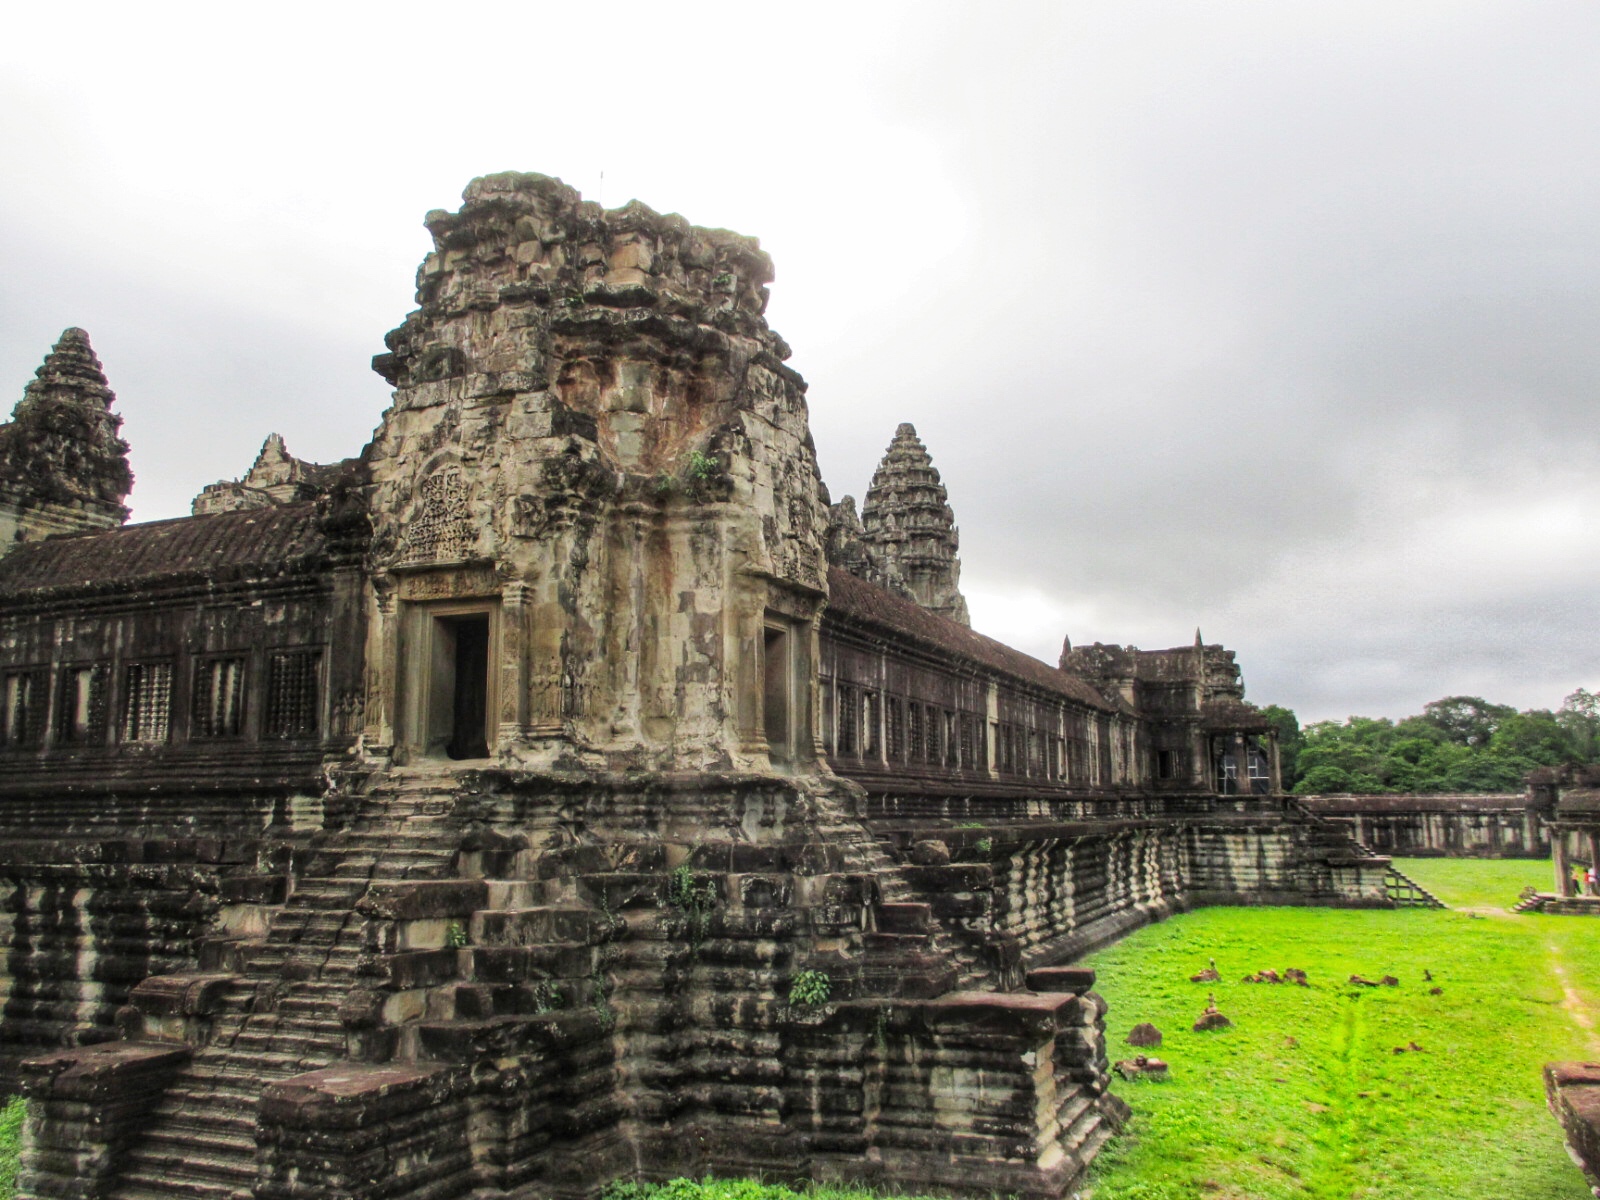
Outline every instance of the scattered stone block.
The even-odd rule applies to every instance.
[[[1154,1024],[1146,1022],[1134,1026],[1127,1038],[1127,1044],[1139,1047],[1159,1047],[1162,1043],[1162,1035],[1160,1031]]]
[[[1208,996],[1207,1007],[1192,1027],[1194,1032],[1204,1032],[1222,1029],[1231,1028],[1233,1023],[1216,1008],[1214,996]]]
[[[1130,1060],[1121,1060],[1116,1063],[1114,1069],[1126,1080],[1141,1078],[1164,1080],[1168,1077],[1168,1064],[1165,1060],[1139,1055]]]

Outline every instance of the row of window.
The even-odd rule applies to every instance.
[[[1051,779],[1091,781],[1095,775],[1089,741],[1081,738],[1070,739],[1011,722],[988,722],[983,714],[948,709],[839,682],[831,690],[833,720],[825,720],[825,746],[830,754],[845,758],[985,771],[990,767],[990,743],[992,737],[994,769],[1002,773]]]
[[[172,737],[174,664],[171,659],[124,664],[116,697],[111,696],[112,666],[106,663],[70,664],[56,669],[53,705],[50,668],[42,667],[9,670],[0,675],[0,749],[36,749],[44,743],[47,729],[52,745],[102,745],[114,740],[129,744],[160,744]],[[321,654],[319,650],[286,650],[267,653],[261,734],[268,739],[312,738],[318,734]],[[248,654],[211,656],[195,661],[190,700],[189,736],[196,738],[235,738],[246,733]]]

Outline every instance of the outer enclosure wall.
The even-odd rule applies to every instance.
[[[853,627],[825,611],[821,639],[822,740],[832,769],[864,786],[861,812],[871,828],[913,864],[904,869],[936,916],[967,939],[959,964],[968,973],[985,965],[1014,980],[1029,968],[1069,961],[1150,922],[1198,904],[1302,903],[1385,906],[1384,858],[1361,854],[1341,828],[1303,815],[1282,796],[1223,797],[1200,791],[1155,791],[1145,722],[992,671],[930,654],[911,638]],[[928,745],[927,730],[936,719],[961,738],[962,721],[988,711],[987,755]],[[1160,718],[1177,726],[1187,713],[1163,710]],[[921,712],[920,739],[911,725],[911,713]]]
[[[1308,810],[1347,826],[1353,836],[1377,853],[1409,857],[1547,858],[1551,855],[1550,834],[1526,794],[1495,795],[1335,795],[1302,797],[1301,801]]]

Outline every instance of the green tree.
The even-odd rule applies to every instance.
[[[1284,790],[1292,790],[1299,779],[1297,767],[1298,755],[1304,742],[1297,716],[1293,710],[1276,705],[1267,705],[1260,710],[1272,724],[1277,735],[1282,783]]]
[[[1480,697],[1462,696],[1451,696],[1424,705],[1422,718],[1439,728],[1448,740],[1470,746],[1486,746],[1501,721],[1515,714],[1516,710],[1509,706],[1491,704]]]

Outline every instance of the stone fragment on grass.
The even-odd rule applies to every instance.
[[[1221,1029],[1231,1028],[1233,1023],[1216,1009],[1214,995],[1209,995],[1207,1007],[1192,1027],[1194,1032],[1203,1032]]]
[[[1126,1040],[1127,1044],[1138,1047],[1159,1047],[1162,1043],[1162,1035],[1159,1029],[1151,1023],[1145,1022],[1133,1027]]]
[[[1216,967],[1215,958],[1208,960],[1210,964],[1208,968],[1190,976],[1190,982],[1220,982],[1220,975]]]
[[[1131,1060],[1121,1060],[1116,1063],[1114,1069],[1126,1080],[1132,1080],[1136,1078],[1165,1079],[1168,1075],[1168,1065],[1164,1060],[1139,1055]]]

